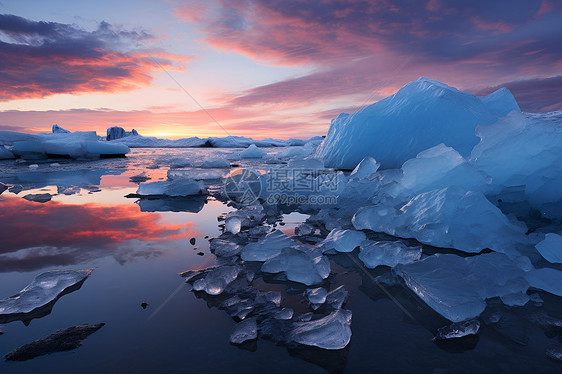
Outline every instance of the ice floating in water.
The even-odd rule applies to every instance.
[[[500,297],[526,291],[530,285],[525,278],[526,273],[504,254],[498,253],[489,253],[476,256],[463,258],[452,254],[436,254],[419,261],[404,265],[397,265],[393,270],[403,278],[407,286],[423,300],[427,305],[446,318],[454,322],[458,322],[477,317],[483,312],[486,306],[486,299],[499,296]]]
[[[329,250],[334,249],[339,252],[351,252],[363,242],[366,238],[365,234],[361,231],[349,230],[335,229],[330,232],[326,238],[322,243],[324,250]]]
[[[99,141],[95,132],[84,132],[40,134],[22,134],[5,131],[0,131],[0,144],[8,144],[12,145],[12,153],[20,156],[24,158],[38,158],[50,156],[60,156],[74,158],[98,158],[101,156],[122,156],[129,153],[129,148],[122,144],[115,144]]]
[[[225,176],[226,172],[225,171],[211,170],[199,170],[194,169],[190,170],[168,170],[167,175],[168,179],[172,180],[181,179],[204,180],[216,180],[221,179]]]
[[[526,277],[528,281],[531,286],[548,292],[555,295],[562,297],[562,271],[557,270],[549,268],[544,268],[540,269],[534,270],[528,272]]]
[[[304,247],[294,246],[287,248],[283,248],[280,254],[267,260],[262,266],[261,271],[268,273],[284,273],[288,280],[304,284],[308,286],[321,283],[324,279],[328,277],[330,273],[330,264],[328,258],[322,255],[320,252],[311,250]]]
[[[330,306],[333,310],[337,310],[341,309],[343,305],[346,301],[348,296],[348,292],[343,285],[331,291],[326,295],[326,304]]]
[[[229,257],[234,256],[239,254],[242,248],[238,244],[225,240],[216,238],[211,240],[210,245],[210,250],[218,257]]]
[[[134,183],[138,183],[145,182],[150,179],[152,178],[148,177],[145,171],[142,172],[129,178],[129,181]]]
[[[242,268],[236,264],[231,266],[223,266],[206,272],[204,278],[196,280],[193,284],[193,289],[196,291],[203,291],[210,295],[218,295],[222,293],[228,285],[236,279]]]
[[[221,156],[216,156],[214,157],[209,157],[205,159],[199,163],[195,164],[194,167],[203,168],[229,168],[230,164],[228,160]]]
[[[365,156],[372,156],[385,168],[398,168],[407,160],[415,156],[419,152],[441,143],[453,147],[466,158],[479,140],[475,135],[475,129],[478,124],[490,125],[513,110],[519,111],[519,107],[510,92],[504,89],[486,98],[479,98],[471,94],[463,92],[440,82],[426,78],[421,78],[416,81],[408,83],[395,94],[364,108],[353,114],[342,113],[332,122],[326,138],[316,153],[324,159],[326,166],[352,170]]]
[[[1,195],[4,191],[8,190],[9,187],[4,184],[0,182],[0,193]]]
[[[295,235],[300,236],[307,236],[312,234],[315,230],[315,229],[312,225],[303,223],[296,227],[295,228]]]
[[[375,242],[369,241],[361,246],[359,258],[368,268],[374,268],[381,265],[385,265],[390,267],[394,267],[398,264],[407,264],[419,260],[422,253],[421,247],[411,248],[399,241],[391,242]]]
[[[345,310],[337,310],[325,317],[314,321],[304,322],[296,322],[290,336],[292,340],[298,343],[310,346],[316,346],[323,349],[334,350],[345,348],[351,339],[351,327],[350,329],[352,315],[351,311]]]
[[[280,230],[276,230],[266,235],[264,239],[262,239],[257,242],[248,243],[242,250],[241,257],[244,261],[262,261],[262,262],[279,255],[283,249],[295,245],[296,243]]]
[[[5,146],[0,145],[0,160],[12,159],[15,158],[14,154],[4,147]]]
[[[225,219],[227,220],[232,217],[238,217],[241,221],[241,226],[247,228],[256,226],[261,223],[265,216],[264,208],[259,204],[254,205],[249,205],[235,211],[228,213]]]
[[[552,263],[562,263],[562,236],[552,233],[547,233],[544,240],[537,244],[536,248],[543,257],[548,261]]]
[[[241,344],[247,341],[256,339],[258,335],[257,332],[257,324],[255,318],[249,318],[237,323],[230,337],[230,342],[234,344]]]
[[[171,181],[160,181],[140,184],[136,194],[142,196],[181,196],[200,195],[204,190],[203,182],[186,179],[178,179]]]
[[[326,302],[326,298],[328,293],[326,289],[322,287],[318,287],[320,288],[308,289],[306,291],[306,296],[308,300],[312,305],[313,309],[317,309],[320,305],[325,303]]]
[[[243,158],[261,158],[266,155],[266,152],[258,148],[255,144],[251,144],[249,147],[241,152],[240,155]]]
[[[6,299],[0,301],[0,316],[29,313],[54,301],[66,290],[82,282],[92,273],[93,269],[75,271],[69,270],[50,271],[37,276],[32,283],[15,295]]]
[[[443,340],[459,338],[471,335],[475,335],[478,333],[480,326],[480,322],[477,320],[470,320],[452,324],[438,329],[436,336],[435,335],[434,340]]]
[[[416,196],[398,211],[391,206],[371,206],[361,208],[353,218],[353,223],[356,229],[368,229],[378,232],[384,232],[391,235],[404,238],[414,238],[423,243],[444,248],[453,248],[468,252],[479,252],[486,248],[516,256],[518,252],[515,248],[519,245],[526,245],[530,242],[524,234],[527,230],[523,224],[517,225],[509,221],[505,215],[495,206],[489,202],[483,194],[478,192],[467,192],[457,187],[451,187],[440,190],[430,191]]]
[[[241,231],[242,222],[240,218],[236,216],[231,216],[225,219],[225,230],[233,234],[237,234]]]

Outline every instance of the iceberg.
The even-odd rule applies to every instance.
[[[261,158],[266,155],[266,152],[258,148],[255,144],[251,144],[247,149],[243,150],[240,154],[241,158]]]
[[[312,305],[313,309],[317,309],[320,305],[325,303],[328,292],[325,288],[321,287],[317,288],[311,289],[306,289],[306,296],[308,300]]]
[[[552,263],[562,263],[562,236],[552,233],[547,233],[544,240],[539,243],[535,246],[537,250],[546,260]]]
[[[295,322],[292,330],[290,334],[290,339],[297,343],[309,346],[314,346],[325,349],[332,350],[343,349],[348,345],[351,339],[351,327],[350,329],[352,315],[351,311],[345,310],[337,310],[326,316],[317,320],[305,322]]]
[[[51,201],[52,195],[48,193],[44,193],[42,194],[30,194],[23,196],[23,199],[30,201],[41,203],[45,203],[49,201]]]
[[[486,98],[480,98],[437,81],[423,77],[407,84],[394,94],[351,114],[342,113],[332,121],[326,138],[317,150],[316,155],[324,160],[327,167],[352,170],[364,157],[371,156],[384,168],[397,168],[420,152],[441,143],[454,148],[464,157],[468,157],[472,149],[478,142],[475,132],[477,125],[489,125],[512,111],[521,111],[510,92],[504,89],[490,95]]]
[[[205,189],[203,183],[200,181],[196,181],[188,179],[179,179],[171,181],[161,181],[146,183],[141,183],[138,188],[136,194],[140,196],[189,196],[201,194]]]
[[[407,286],[430,307],[444,317],[453,322],[459,322],[478,317],[485,310],[487,298],[500,297],[526,291],[531,283],[526,280],[527,274],[517,266],[517,264],[502,253],[488,253],[471,257],[462,257],[451,254],[436,254],[419,261],[404,265],[399,264],[392,270],[398,275],[403,278]]]
[[[460,188],[454,186],[438,190],[434,190],[417,195],[399,209],[387,205],[362,207],[354,216],[353,221],[354,227],[359,230],[369,229],[378,232],[384,232],[390,235],[405,238],[414,238],[422,243],[443,248],[452,248],[471,253],[477,253],[487,248],[515,256],[519,254],[517,247],[529,245],[529,240],[525,235],[527,230],[524,224],[513,224],[498,208],[488,201],[482,193],[470,191],[466,192]]]
[[[378,242],[369,241],[361,246],[360,252],[358,258],[369,268],[375,268],[378,266],[383,265],[393,267],[399,264],[407,264],[419,260],[421,257],[422,251],[421,247],[411,248],[399,241],[387,242],[376,241]]]
[[[114,144],[99,141],[95,132],[77,132],[69,133],[59,132],[47,134],[25,134],[6,131],[0,131],[0,144],[9,145],[12,147],[11,151],[14,155],[31,159],[35,158],[58,157],[81,158],[120,157],[129,153],[129,148],[122,144]]]
[[[153,137],[149,137],[138,135],[131,135],[124,137],[110,140],[109,143],[114,144],[122,144],[132,148],[187,148],[208,147],[210,145],[207,139],[203,139],[196,137],[177,139],[174,140],[170,139],[165,139]]]
[[[114,126],[107,129],[107,133],[106,140],[109,141],[118,139],[123,138],[129,136],[139,136],[138,132],[134,129],[133,128],[131,132],[126,132],[122,127]]]
[[[50,271],[37,276],[32,283],[27,286],[15,295],[6,299],[0,301],[0,317],[15,314],[25,314],[33,312],[33,311],[57,300],[64,293],[74,286],[79,285],[87,279],[94,269],[76,271],[68,270]]]

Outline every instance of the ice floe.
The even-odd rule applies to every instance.
[[[24,314],[29,313],[54,301],[63,293],[70,288],[79,284],[85,280],[92,273],[93,269],[75,271],[67,270],[49,271],[36,277],[32,283],[27,286],[15,295],[6,299],[0,301],[0,316],[4,316],[14,314]]]

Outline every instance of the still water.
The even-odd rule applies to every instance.
[[[39,168],[29,169],[30,162],[0,161],[0,182],[23,186],[25,190],[17,194],[7,191],[0,196],[0,299],[13,295],[46,270],[96,268],[80,289],[61,298],[48,314],[24,323],[18,321],[0,325],[0,355],[61,329],[81,324],[107,323],[103,328],[86,339],[83,346],[74,351],[41,356],[26,362],[0,362],[0,373],[84,373],[267,373],[304,372],[310,373],[423,372],[429,373],[520,372],[561,372],[561,364],[550,361],[544,355],[545,347],[562,339],[544,331],[527,319],[534,307],[508,309],[491,303],[489,309],[499,309],[506,316],[504,325],[491,327],[483,325],[478,337],[462,344],[440,345],[431,341],[436,329],[448,324],[400,284],[381,287],[373,278],[390,272],[388,268],[368,270],[357,265],[356,254],[331,256],[331,288],[344,284],[349,293],[346,309],[353,311],[351,344],[343,350],[333,351],[300,347],[286,347],[261,338],[254,346],[238,347],[229,343],[229,334],[236,323],[209,299],[193,293],[178,273],[212,266],[215,262],[207,241],[223,232],[219,217],[234,209],[224,202],[211,198],[192,199],[181,204],[173,201],[143,201],[127,196],[135,192],[138,185],[128,179],[143,171],[155,181],[165,179],[170,159],[233,152],[229,150],[203,149],[194,150],[154,149],[136,149],[125,159],[74,162],[63,160],[34,161]],[[293,297],[306,289],[302,286],[259,277],[254,282],[256,289],[282,291],[284,301],[297,311],[308,307]],[[295,227],[309,216],[298,212],[288,212],[275,223],[288,235],[292,235]],[[562,304],[558,298],[540,292],[546,311],[555,318],[562,318]],[[52,193],[54,198],[44,204],[20,198],[32,193]],[[247,161],[247,166],[264,167],[257,161]],[[142,301],[149,304],[145,310],[141,306]],[[190,244],[191,237],[196,239],[195,245]]]

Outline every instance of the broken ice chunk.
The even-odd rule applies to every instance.
[[[266,235],[261,241],[250,243],[242,249],[241,258],[245,261],[265,261],[280,254],[282,249],[296,244],[285,234],[281,230],[276,230]]]
[[[478,333],[480,326],[480,322],[477,320],[469,320],[466,321],[455,323],[438,329],[436,336],[435,335],[434,340],[442,340],[458,338],[464,337],[470,335],[475,335]]]
[[[421,247],[411,248],[399,241],[382,242],[382,241],[375,242],[370,241],[361,246],[361,250],[359,254],[359,259],[369,268],[374,268],[380,265],[385,265],[390,267],[394,267],[398,264],[407,264],[419,260],[422,253]]]
[[[332,309],[336,310],[341,309],[343,305],[347,299],[348,295],[348,291],[342,285],[329,292],[326,296],[326,304],[330,306]]]
[[[225,227],[226,231],[231,233],[234,234],[238,234],[240,231],[242,222],[240,218],[236,216],[230,216],[225,219]]]
[[[187,196],[200,194],[204,189],[204,185],[199,181],[195,181],[187,179],[177,179],[179,180],[167,181],[160,181],[140,184],[136,194],[142,196]]]
[[[368,229],[404,238],[414,238],[423,243],[444,248],[453,248],[467,252],[477,253],[486,248],[505,253],[515,258],[519,253],[515,248],[528,245],[530,240],[525,236],[526,229],[522,226],[514,224],[480,192],[467,192],[457,187],[450,187],[426,192],[416,196],[398,210],[390,206],[372,206],[360,208],[353,218],[354,227],[359,230]]]
[[[277,311],[274,313],[274,317],[275,319],[284,320],[288,320],[292,318],[294,313],[293,309],[289,308],[282,308],[281,310]]]
[[[458,322],[477,317],[483,312],[486,306],[486,299],[498,296],[500,297],[519,292],[525,292],[529,285],[524,278],[526,273],[504,254],[498,253],[488,253],[471,257],[462,257],[451,254],[436,254],[419,261],[404,265],[400,264],[394,268],[395,273],[403,278],[407,286],[423,300],[427,305],[446,318],[454,322]]]
[[[261,271],[268,273],[284,273],[288,280],[304,284],[309,286],[315,284],[321,283],[330,274],[330,266],[329,261],[326,257],[319,253],[312,251],[307,248],[294,246],[282,249],[280,254],[267,260],[262,266]]]
[[[255,144],[251,144],[248,148],[244,150],[240,153],[240,157],[243,158],[261,158],[266,155],[266,152],[258,148]]]
[[[237,255],[240,253],[241,247],[235,243],[225,240],[216,238],[211,240],[210,245],[210,249],[216,256],[221,257],[229,257]]]
[[[306,296],[308,300],[312,305],[313,309],[316,309],[326,301],[327,291],[325,288],[319,287],[320,288],[308,289],[306,291]]]
[[[345,348],[350,341],[352,333],[350,328],[352,315],[351,311],[345,310],[337,310],[325,317],[317,320],[306,322],[295,322],[294,327],[290,334],[291,340],[304,345],[312,346],[316,346],[323,349],[334,350]]]
[[[350,176],[351,178],[360,179],[368,178],[372,176],[372,175],[376,173],[380,166],[374,158],[367,156],[358,164],[352,172]]]
[[[222,293],[228,285],[236,279],[241,270],[241,267],[237,265],[225,266],[213,269],[207,272],[204,278],[196,280],[193,284],[193,289],[196,291],[203,291],[210,295],[218,295]]]
[[[301,224],[295,228],[295,235],[302,236],[306,236],[312,234],[314,231],[315,230],[313,226],[309,224],[304,223],[302,224]]]
[[[135,183],[145,182],[151,178],[149,177],[148,177],[145,171],[144,171],[139,174],[132,176],[129,179],[129,181]]]
[[[552,294],[562,297],[562,271],[557,270],[549,268],[543,268],[541,269],[533,270],[527,273],[526,277],[528,281],[531,286],[536,288],[541,289]]]
[[[363,232],[354,230],[349,230],[335,229],[330,232],[326,238],[322,243],[325,250],[335,249],[339,252],[351,252],[367,238]]]
[[[230,164],[228,160],[221,156],[211,156],[202,160],[200,164],[195,164],[196,167],[203,168],[229,168]]]
[[[552,233],[547,233],[544,240],[539,243],[535,246],[541,255],[548,261],[552,263],[562,263],[562,236]]]
[[[91,274],[94,269],[76,271],[68,270],[50,271],[42,274],[36,277],[33,282],[15,295],[6,299],[0,301],[0,316],[29,313],[54,301],[63,293],[72,287],[81,284]]]
[[[1,194],[8,189],[8,188],[9,187],[4,184],[0,182],[0,194]]]
[[[230,342],[234,344],[241,344],[247,341],[257,339],[257,324],[255,318],[248,318],[236,324],[236,325],[230,337]]]

